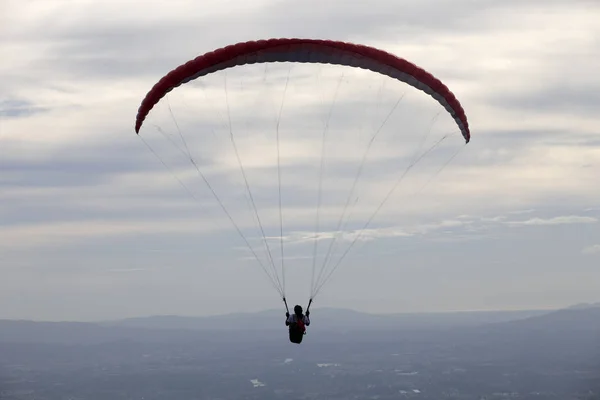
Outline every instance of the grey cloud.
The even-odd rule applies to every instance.
[[[67,144],[52,153],[41,158],[26,161],[8,157],[2,163],[7,172],[0,179],[0,183],[3,193],[0,197],[6,207],[10,207],[14,211],[3,219],[3,225],[39,221],[72,221],[82,218],[108,218],[107,213],[113,214],[111,218],[145,216],[152,210],[152,216],[158,217],[163,213],[170,212],[176,215],[188,215],[192,212],[197,212],[197,206],[177,184],[173,177],[173,190],[156,187],[153,179],[156,173],[171,175],[143,145],[141,141],[137,144],[113,142]],[[128,188],[119,178],[128,174],[137,174],[136,188]],[[146,193],[139,193],[139,187],[145,187],[153,194],[150,199]],[[202,167],[205,160],[197,160],[198,164]],[[208,192],[199,199],[208,198]]]
[[[306,36],[306,23],[310,21],[312,36],[340,40],[351,40],[377,36],[382,40],[394,43],[401,42],[406,35],[413,41],[420,36],[455,35],[460,33],[479,32],[490,27],[490,21],[497,10],[512,10],[538,4],[534,1],[499,2],[491,0],[475,2],[463,0],[440,4],[433,0],[423,1],[409,5],[393,0],[381,1],[375,4],[351,3],[338,0],[326,2],[314,0],[302,3],[291,12],[287,1],[279,1],[243,15],[232,13],[204,16],[200,13],[197,19],[187,16],[183,21],[169,20],[161,24],[139,21],[135,19],[102,23],[102,18],[90,23],[88,16],[83,15],[68,25],[44,29],[45,42],[53,49],[42,56],[36,68],[41,71],[57,67],[73,79],[111,79],[116,73],[122,77],[161,75],[188,59],[218,47],[239,41],[263,39],[274,36]],[[11,39],[21,41],[36,40],[41,31],[17,36]],[[556,0],[546,6],[562,5]],[[189,54],[186,60],[180,57],[185,51]],[[203,45],[193,45],[194,41]]]
[[[514,109],[533,112],[537,114],[547,112],[553,112],[563,114],[594,116],[600,106],[600,79],[595,85],[592,78],[589,87],[573,87],[566,81],[562,84],[557,84],[545,87],[541,90],[515,95],[495,94],[491,99],[490,103],[503,108]]]
[[[145,154],[138,148],[112,143],[97,145],[68,145],[48,156],[32,161],[24,161],[16,159],[9,159],[3,162],[8,171],[0,180],[0,185],[4,190],[4,199],[17,207],[36,202],[36,198],[27,198],[23,200],[12,196],[9,191],[13,190],[17,193],[26,193],[61,197],[61,189],[70,196],[85,195],[86,190],[103,185],[109,190],[111,184],[120,174],[137,173],[147,173],[150,177],[153,171],[161,171],[152,158]],[[60,200],[67,208],[72,206],[68,201]],[[41,206],[58,206],[51,201]]]
[[[359,241],[369,241],[375,238],[389,238],[402,237],[406,238],[421,237],[430,240],[455,241],[480,240],[489,237],[490,233],[499,227],[507,226],[512,227],[543,226],[573,224],[596,224],[600,219],[593,217],[571,215],[561,216],[536,217],[525,220],[508,219],[512,216],[533,213],[533,210],[508,211],[506,215],[500,215],[491,217],[485,216],[459,216],[455,219],[451,219],[435,221],[430,218],[430,222],[415,222],[399,226],[391,226],[383,222],[371,226],[362,231],[363,224],[359,224],[350,227],[345,231],[326,231],[323,227],[318,233],[317,240],[326,242],[336,237],[336,241],[352,243],[360,234]],[[315,231],[295,231],[284,237],[284,241],[288,244],[313,244]],[[279,236],[267,238],[277,245]],[[551,213],[555,214],[561,210],[553,210]],[[594,245],[590,248],[595,250]]]
[[[550,225],[573,224],[584,224],[597,223],[598,219],[593,217],[583,216],[570,215],[568,216],[561,216],[550,218],[532,218],[527,220],[517,221],[511,221],[507,222],[508,225],[517,226]]]
[[[585,247],[582,251],[583,254],[596,254],[600,253],[600,244],[595,244],[597,245],[592,245]]]
[[[401,42],[403,34],[414,39],[421,36],[450,35],[479,32],[494,28],[494,19],[499,15],[509,15],[524,9],[539,6],[539,0],[516,0],[499,2],[492,0],[483,0],[479,1],[461,0],[449,2],[441,2],[434,0],[426,0],[417,2],[388,0],[368,3],[350,2],[335,0],[324,3],[318,0],[310,0],[295,8],[291,15],[288,1],[278,1],[263,14],[273,17],[266,19],[267,27],[299,33],[306,31],[306,21],[311,21],[312,31],[323,37],[355,37],[368,36],[372,37],[378,33],[382,34],[382,39],[392,42]],[[555,8],[559,10],[565,6],[564,0],[551,0],[544,2],[544,8],[550,12]],[[574,0],[570,6],[598,6],[591,0]],[[269,22],[273,23],[274,27],[269,27]]]
[[[36,114],[48,111],[49,109],[45,107],[36,106],[35,104],[27,100],[9,99],[0,101],[0,118],[23,118],[35,115]]]
[[[509,212],[509,214],[527,214],[537,211],[534,209],[527,209],[525,210],[517,210]]]

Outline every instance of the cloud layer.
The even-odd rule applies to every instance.
[[[0,247],[1,251],[0,318],[91,319],[157,313],[199,314],[238,310],[241,303],[270,308],[278,300],[244,242],[189,159],[190,154],[264,264],[269,263],[263,242],[268,242],[279,267],[282,231],[288,278],[302,282],[287,289],[304,302],[310,281],[316,231],[317,261],[322,261],[333,237],[337,259],[356,238],[356,243],[320,296],[322,304],[346,306],[353,287],[365,287],[357,308],[376,311],[551,307],[598,300],[598,217],[600,146],[599,90],[600,6],[594,1],[453,1],[426,0],[416,4],[387,0],[368,3],[312,0],[293,5],[280,1],[192,1],[150,2],[143,8],[116,1],[10,1],[0,10],[0,166]],[[134,117],[142,97],[159,78],[175,66],[212,49],[240,41],[291,36],[353,41],[379,47],[415,62],[442,79],[458,97],[467,112],[474,139],[464,147],[451,119],[434,101],[417,91],[365,71],[321,66],[255,66],[219,73],[175,90],[153,110],[140,138],[133,131]],[[415,157],[452,132],[440,145],[412,168],[386,202],[382,201]],[[283,225],[280,221],[276,136],[279,128]],[[322,134],[327,132],[321,198],[319,192]],[[218,309],[198,309],[195,304],[218,303]],[[240,167],[240,160],[253,195],[250,199]],[[263,238],[251,200],[263,225]],[[358,168],[368,147],[365,168]],[[160,158],[148,151],[143,138]],[[230,134],[240,153],[236,157]]]

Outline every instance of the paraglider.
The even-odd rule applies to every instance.
[[[286,318],[285,325],[289,327],[289,338],[290,342],[298,344],[302,342],[303,337],[306,333],[306,327],[310,325],[310,312],[307,308],[306,314],[303,314],[303,308],[299,305],[294,306],[294,312],[291,316],[288,310],[286,313]]]
[[[295,39],[273,39],[238,43],[207,53],[187,62],[171,71],[158,81],[142,101],[136,117],[135,130],[138,133],[148,113],[161,98],[176,87],[208,74],[224,69],[251,63],[285,62],[338,64],[370,70],[404,82],[430,95],[442,105],[453,117],[467,143],[470,141],[470,130],[464,110],[452,92],[438,79],[423,69],[408,61],[378,49],[362,45],[337,41],[293,38]]]
[[[135,120],[135,131],[138,135],[149,113],[162,98],[177,87],[220,71],[252,64],[285,63],[332,65],[367,70],[406,84],[428,95],[446,110],[453,120],[465,142],[469,143],[471,135],[464,109],[455,96],[444,83],[427,71],[404,59],[379,49],[367,46],[339,41],[292,38],[282,38],[238,43],[203,54],[175,68],[160,79],[143,98]],[[276,132],[279,222],[279,233],[277,238],[281,247],[281,278],[277,270],[260,215],[236,146],[233,133],[230,128],[230,139],[233,144],[247,191],[248,199],[254,211],[254,217],[260,228],[263,243],[268,254],[267,266],[258,257],[250,241],[206,177],[192,158],[189,150],[182,151],[192,164],[259,264],[286,305],[286,324],[289,328],[290,341],[300,344],[306,331],[306,326],[310,325],[309,308],[315,297],[354,244],[358,240],[408,171],[426,154],[438,144],[416,157],[367,220],[351,238],[351,244],[329,271],[324,274],[334,244],[342,235],[341,227],[350,205],[358,178],[361,174],[364,161],[377,132],[369,142],[336,228],[331,230],[330,246],[321,271],[315,274],[316,246],[319,239],[322,172],[319,181],[319,198],[314,239],[313,269],[308,307],[304,315],[301,305],[294,307],[294,313],[290,315],[285,296],[284,241],[281,189],[280,144],[279,119]]]

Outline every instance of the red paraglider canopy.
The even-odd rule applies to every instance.
[[[202,55],[174,69],[157,82],[142,101],[136,118],[135,131],[138,133],[148,113],[161,98],[176,87],[204,75],[229,68],[248,64],[274,62],[323,63],[342,65],[366,69],[379,73],[404,82],[428,94],[438,101],[453,117],[467,143],[471,140],[468,122],[462,106],[448,87],[430,73],[410,62],[387,52],[371,47],[338,41],[293,38],[289,39],[283,38],[237,43]]]

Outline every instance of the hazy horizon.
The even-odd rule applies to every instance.
[[[525,308],[503,309],[475,309],[415,312],[408,311],[404,312],[377,312],[361,311],[357,309],[349,308],[311,306],[313,317],[320,318],[321,312],[325,312],[327,316],[331,316],[330,312],[354,313],[371,316],[402,316],[435,315],[468,314],[503,313],[514,314],[533,312],[537,315],[537,311],[543,313],[564,310],[578,306],[588,306],[597,307],[600,303],[578,303],[555,308],[541,308],[529,309]],[[111,321],[118,321],[130,319],[139,319],[169,317],[180,318],[200,318],[223,317],[242,315],[268,315],[283,314],[285,310],[282,305],[282,308],[268,308],[248,311],[242,310],[210,314],[205,313],[201,314],[147,314],[133,315],[120,318],[96,319],[81,318],[61,319],[48,318],[50,319],[38,318],[33,319],[25,318],[0,318],[0,320],[17,320],[37,322],[72,322],[99,323]],[[303,308],[306,304],[302,304]]]

